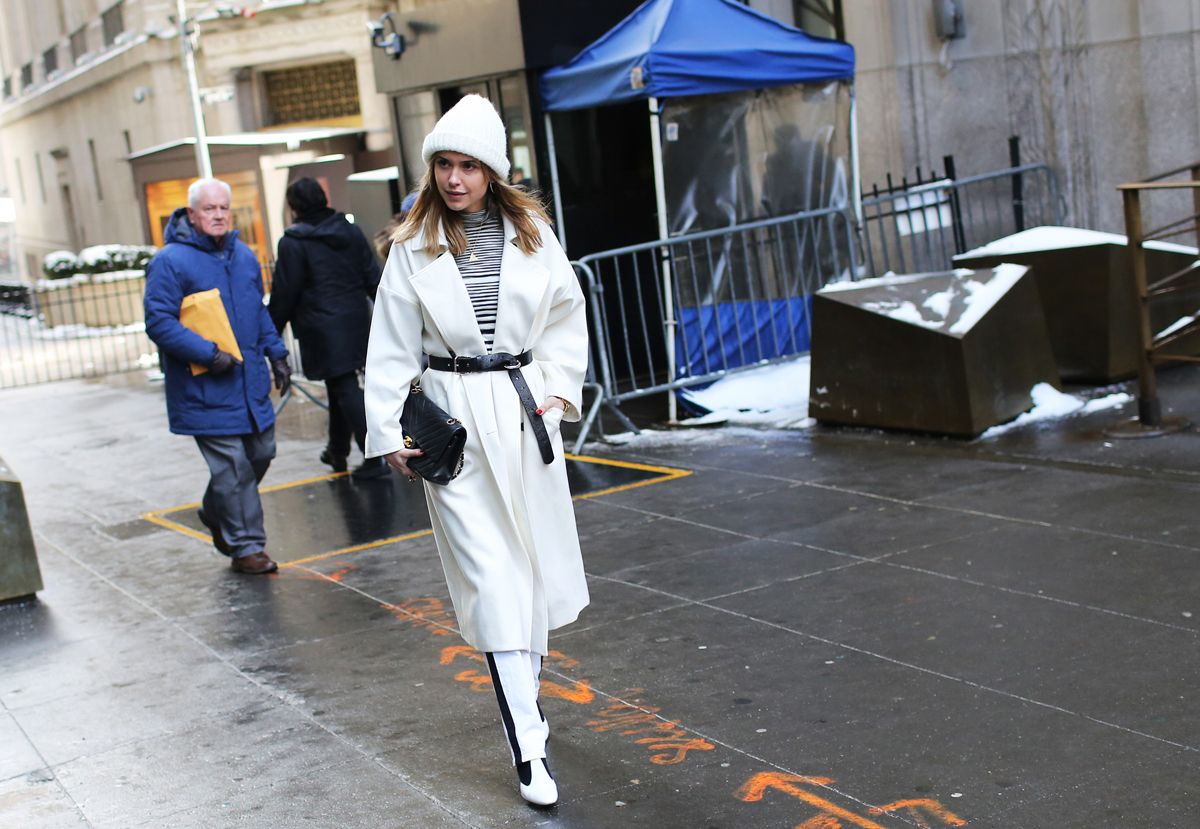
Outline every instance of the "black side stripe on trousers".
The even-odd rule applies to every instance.
[[[508,737],[514,758],[517,763],[523,762],[523,758],[515,729],[515,724],[507,702],[492,652],[485,653],[499,706],[505,731]]]

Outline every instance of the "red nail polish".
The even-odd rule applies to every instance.
[[[544,410],[540,408],[536,410],[538,415],[542,415],[544,412]]]

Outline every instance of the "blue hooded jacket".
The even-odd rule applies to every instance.
[[[230,230],[220,248],[212,237],[201,233],[189,223],[186,207],[174,211],[164,231],[165,245],[148,264],[144,304],[147,335],[160,347],[170,428],[173,433],[189,435],[240,435],[263,431],[273,425],[275,418],[270,396],[272,377],[265,357],[284,358],[288,353],[264,305],[260,265],[251,249],[238,240],[238,230]],[[183,297],[214,288],[218,288],[244,361],[222,375],[191,375],[189,362],[207,365],[215,355],[215,344],[186,328],[178,321]]]

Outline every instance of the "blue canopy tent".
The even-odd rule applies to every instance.
[[[850,155],[852,187],[856,216],[860,214],[855,106],[853,93],[854,49],[847,43],[812,36],[732,0],[647,0],[619,24],[564,65],[546,71],[540,84],[551,164],[551,176],[560,240],[566,245],[562,206],[550,113],[648,100],[660,240],[668,238],[659,99],[745,91],[793,84],[850,81]],[[669,324],[674,324],[669,268],[664,262],[663,277]],[[675,372],[674,341],[667,341],[671,377]],[[675,398],[670,396],[670,419],[675,421]]]

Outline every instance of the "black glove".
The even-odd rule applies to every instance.
[[[237,360],[230,354],[223,351],[218,347],[212,359],[209,364],[209,370],[214,375],[220,375],[225,373],[232,369]]]
[[[286,357],[284,358],[271,358],[270,362],[276,388],[281,395],[285,394],[290,387],[291,370]]]

